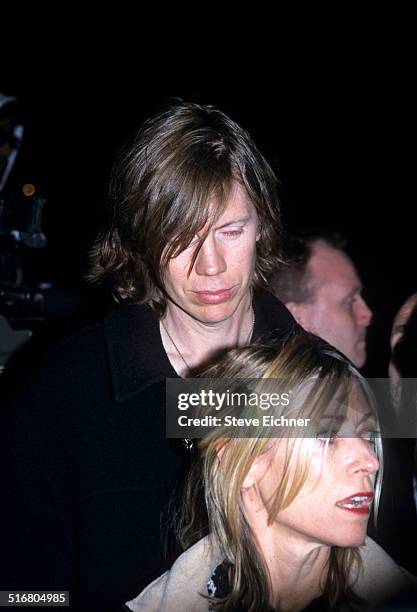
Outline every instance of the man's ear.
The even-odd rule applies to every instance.
[[[285,303],[285,305],[290,312],[298,323],[307,331],[312,331],[309,327],[309,319],[308,312],[306,306],[302,303],[291,301]]]

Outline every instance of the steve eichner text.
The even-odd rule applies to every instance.
[[[283,416],[277,417],[270,415],[263,415],[262,420],[258,418],[241,418],[229,415],[225,416],[223,421],[221,417],[209,416],[207,415],[201,418],[189,417],[182,415],[178,419],[178,425],[182,427],[218,427],[222,426],[243,427],[258,427],[262,425],[264,427],[307,427],[312,419],[308,418],[287,418]]]
[[[186,410],[191,407],[203,406],[204,407],[212,407],[219,411],[223,406],[227,407],[238,406],[251,406],[260,408],[262,410],[267,410],[271,407],[275,407],[280,406],[284,407],[289,405],[292,391],[285,393],[240,393],[227,391],[220,393],[209,390],[200,390],[199,392],[178,394],[178,410]]]

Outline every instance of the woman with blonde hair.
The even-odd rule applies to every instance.
[[[370,604],[377,605],[413,584],[413,579],[365,534],[372,504],[376,505],[380,491],[381,447],[372,395],[366,382],[350,362],[326,343],[308,334],[300,332],[279,343],[273,342],[232,350],[217,364],[205,372],[205,379],[225,379],[227,389],[244,389],[248,395],[271,399],[270,411],[253,405],[239,408],[239,416],[246,419],[247,429],[234,428],[223,414],[223,426],[213,428],[198,442],[198,456],[187,481],[180,531],[181,542],[186,550],[169,571],[151,584],[134,600],[127,604],[131,610],[235,611],[304,610],[354,610]],[[262,418],[267,412],[274,418]]]

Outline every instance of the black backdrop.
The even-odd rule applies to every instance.
[[[292,3],[267,11],[259,4],[244,13],[225,13],[224,7],[212,3],[188,10],[158,5],[145,12],[139,4],[107,3],[94,11],[61,2],[50,9],[30,8],[16,3],[2,14],[2,60],[0,66],[0,91],[19,96],[25,115],[25,140],[13,181],[32,182],[47,199],[44,217],[49,246],[36,258],[38,277],[51,280],[61,287],[81,288],[87,250],[103,217],[103,196],[112,160],[119,146],[146,117],[174,97],[217,105],[248,129],[279,174],[284,221],[288,227],[315,224],[344,232],[366,287],[365,294],[375,314],[371,337],[371,373],[383,375],[390,320],[398,304],[416,288],[414,211],[416,203],[416,14],[412,3],[391,2],[384,7],[378,3]]]

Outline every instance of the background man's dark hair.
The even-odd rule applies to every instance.
[[[271,291],[284,303],[292,302],[299,303],[305,303],[314,299],[315,289],[314,281],[308,269],[308,263],[313,252],[313,247],[317,242],[321,242],[330,247],[344,251],[347,243],[345,237],[339,233],[321,230],[300,230],[295,233],[285,237],[283,251],[283,258],[284,262],[279,272],[272,277],[269,284]]]
[[[115,163],[110,186],[110,218],[107,226],[101,234],[92,250],[90,280],[105,280],[111,288],[116,299],[132,302],[148,302],[162,315],[165,309],[163,274],[169,260],[190,245],[197,232],[206,229],[196,246],[193,263],[210,228],[224,211],[233,181],[240,181],[257,211],[260,237],[257,246],[254,287],[266,285],[267,280],[276,269],[280,261],[281,230],[276,178],[271,168],[257,149],[249,134],[222,112],[213,107],[181,102],[169,107],[145,123],[132,143],[123,149]]]

